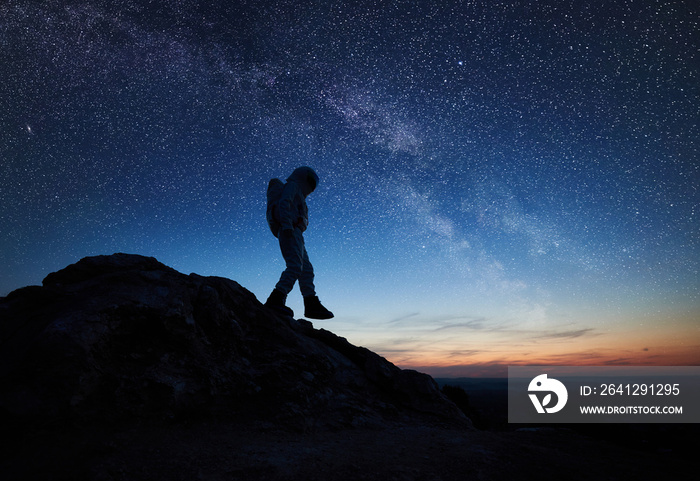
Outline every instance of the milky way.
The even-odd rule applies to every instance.
[[[11,0],[0,5],[0,294],[40,281],[47,274],[87,255],[127,252],[151,255],[179,270],[233,278],[263,298],[274,285],[283,264],[264,220],[265,188],[270,177],[286,177],[298,165],[312,165],[322,178],[318,190],[309,199],[311,225],[307,238],[320,296],[338,316],[329,327],[404,364],[467,364],[477,355],[481,363],[528,362],[548,339],[549,363],[569,352],[596,362],[647,362],[681,338],[685,350],[700,348],[700,151],[699,11],[691,2],[623,1],[605,3],[545,1],[333,2],[67,1],[35,2]],[[634,346],[612,342],[636,331],[648,332]],[[664,346],[648,345],[655,336]]]

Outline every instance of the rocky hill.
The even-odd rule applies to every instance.
[[[378,355],[322,329],[315,329],[309,321],[286,318],[264,307],[253,294],[229,279],[181,274],[152,258],[135,255],[118,254],[86,258],[46,277],[42,287],[29,287],[15,291],[0,302],[0,361],[3,389],[0,395],[0,411],[10,419],[37,422],[120,422],[136,419],[161,420],[197,417],[236,418],[253,416],[296,429],[369,425],[426,416],[468,424],[462,412],[442,395],[431,376],[400,369]]]
[[[146,480],[150,481],[233,480],[399,480],[630,479],[692,479],[695,461],[676,445],[655,451],[632,449],[564,429],[532,428],[507,432],[476,431],[458,408],[441,393],[432,377],[414,371],[402,370],[376,354],[301,319],[284,318],[261,305],[254,295],[230,279],[182,274],[149,257],[117,254],[86,258],[44,278],[43,285],[22,288],[0,299],[0,474],[3,480]]]

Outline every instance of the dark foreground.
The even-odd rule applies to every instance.
[[[377,429],[364,428],[298,433],[277,430],[272,425],[199,422],[192,425],[138,426],[104,429],[78,428],[61,432],[47,430],[24,433],[5,440],[0,468],[3,480],[188,480],[430,480],[512,480],[516,479],[623,480],[696,479],[696,463],[683,453],[663,450],[652,451],[622,446],[618,443],[564,429],[536,428],[507,432],[476,431],[436,424],[384,427]]]

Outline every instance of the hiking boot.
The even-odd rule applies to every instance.
[[[324,307],[320,302],[317,296],[311,296],[307,297],[304,297],[305,312],[304,313],[305,317],[322,320],[329,319],[334,317],[333,313]]]
[[[264,306],[289,316],[292,317],[294,316],[293,310],[285,305],[287,295],[276,289],[274,289],[268,298],[264,305]]]

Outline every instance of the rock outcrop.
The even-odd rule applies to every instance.
[[[285,318],[264,307],[253,294],[230,279],[182,274],[152,258],[126,254],[86,258],[46,277],[41,285],[16,290],[0,301],[0,416],[15,423],[120,422],[127,420],[187,420],[201,416],[220,418],[253,418],[287,428],[305,430],[316,427],[373,426],[388,422],[430,418],[466,425],[470,424],[458,408],[441,394],[436,383],[428,375],[400,369],[378,355],[301,319]]]

